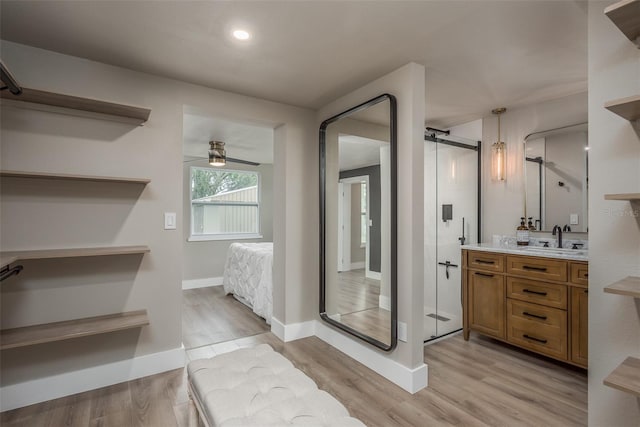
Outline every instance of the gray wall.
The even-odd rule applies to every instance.
[[[380,272],[381,234],[381,212],[380,173],[380,165],[339,172],[339,179],[361,176],[369,176],[370,196],[369,205],[370,203],[370,218],[372,221],[372,225],[370,228],[370,251],[369,268],[371,271]]]
[[[188,241],[190,233],[190,166],[197,166],[204,167],[208,166],[208,160],[197,161],[184,163],[183,170],[183,237],[182,276],[183,280],[218,278],[223,276],[227,251],[233,240]],[[263,164],[258,167],[234,163],[228,163],[226,167],[220,169],[247,170],[259,172],[261,187],[260,212],[260,227],[263,238],[240,240],[242,242],[273,242],[273,164]]]

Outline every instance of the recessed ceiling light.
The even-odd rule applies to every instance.
[[[241,40],[247,40],[251,38],[251,37],[250,33],[244,30],[242,30],[238,29],[240,30],[235,30],[233,31],[233,35],[236,39]]]

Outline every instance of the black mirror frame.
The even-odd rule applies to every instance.
[[[384,351],[393,351],[397,345],[397,102],[395,96],[385,93],[334,116],[322,122],[319,129],[320,169],[319,167],[320,185],[320,240],[319,244],[320,252],[320,287],[319,310],[321,319],[335,327],[344,331]],[[326,131],[328,125],[386,100],[390,101],[390,186],[391,190],[390,199],[391,203],[390,216],[390,249],[391,259],[390,265],[391,327],[391,344],[386,344],[332,319],[326,313],[326,251],[325,243],[326,231]]]

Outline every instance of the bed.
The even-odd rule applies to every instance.
[[[236,243],[231,244],[228,250],[223,279],[224,290],[226,294],[232,294],[237,299],[252,308],[253,312],[265,319],[267,324],[271,324],[271,320],[273,309],[272,293],[273,287],[272,279],[273,247],[273,242],[251,243]]]

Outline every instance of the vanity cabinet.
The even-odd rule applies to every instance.
[[[505,319],[503,314],[505,309],[505,283],[503,274],[490,273],[485,271],[471,271],[468,276],[469,302],[468,309],[469,321],[471,328],[486,335],[504,339],[505,335]]]
[[[463,266],[463,295],[464,337],[467,341],[471,330],[550,357],[587,368],[588,286],[588,263],[541,257],[469,250],[465,249],[462,254]]]

